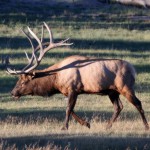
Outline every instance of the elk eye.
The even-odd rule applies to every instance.
[[[22,86],[26,83],[25,82],[26,81],[21,82],[21,86]]]

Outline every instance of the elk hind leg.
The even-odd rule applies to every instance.
[[[71,113],[75,120],[80,123],[80,124],[85,126],[89,128],[90,128],[90,123],[89,123],[82,119],[74,113],[74,111],[71,112],[73,113]]]
[[[142,120],[146,130],[150,129],[149,128],[149,126],[145,116],[144,111],[142,107],[141,101],[136,97],[133,91],[134,90],[125,90],[127,91],[123,92],[123,94],[136,108],[139,112],[141,116]]]

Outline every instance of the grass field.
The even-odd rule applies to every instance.
[[[44,20],[51,27],[56,41],[70,37],[70,42],[74,43],[71,47],[59,48],[48,52],[38,69],[44,68],[57,62],[68,56],[76,54],[87,56],[92,56],[100,58],[116,58],[126,60],[133,64],[137,72],[136,82],[135,87],[137,96],[142,102],[145,113],[150,125],[150,29],[150,9],[144,9],[116,4],[101,4],[96,7],[89,7],[82,5],[73,4],[66,0],[64,4],[59,0],[59,3],[51,4],[47,1],[43,1],[30,2],[20,1],[12,3],[8,0],[5,2],[0,2],[1,7],[0,12],[0,59],[5,56],[9,55],[12,66],[18,69],[22,68],[27,62],[25,57],[24,50],[31,54],[31,47],[25,36],[21,33],[20,28],[26,29],[26,25],[30,26],[39,36],[42,23]],[[113,112],[113,107],[108,97],[93,95],[79,95],[75,109],[77,114],[86,119],[92,124],[90,130],[85,127],[80,125],[71,118],[69,131],[61,131],[65,115],[66,101],[64,96],[59,94],[49,98],[25,96],[18,101],[14,101],[10,96],[10,92],[17,81],[17,77],[8,75],[5,71],[5,66],[0,63],[0,140],[0,149],[24,149],[31,150],[35,149],[39,150],[60,149],[76,149],[127,150],[150,150],[150,131],[145,131],[139,114],[133,106],[123,97],[121,97],[124,108],[119,118],[110,130],[106,130],[106,125]],[[45,41],[49,41],[47,32],[45,35]]]

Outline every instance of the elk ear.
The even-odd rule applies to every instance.
[[[28,79],[31,80],[35,77],[35,72],[34,71],[28,74]]]
[[[22,74],[18,77],[22,80],[25,80],[26,79],[26,75],[24,74]]]

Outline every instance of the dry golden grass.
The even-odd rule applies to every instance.
[[[12,101],[11,97],[7,102],[1,103],[2,114],[5,118],[0,123],[0,136],[1,138],[16,137],[32,136],[53,135],[63,135],[61,134],[74,135],[78,136],[83,135],[91,136],[91,135],[115,137],[129,137],[127,136],[136,137],[150,137],[150,133],[144,130],[144,125],[143,127],[142,121],[139,114],[133,106],[123,97],[121,97],[124,107],[119,119],[115,122],[113,126],[110,130],[106,130],[106,125],[113,112],[113,107],[111,103],[108,98],[104,96],[90,95],[82,95],[78,97],[78,100],[76,105],[75,110],[79,115],[86,119],[90,121],[91,125],[91,130],[75,122],[74,119],[71,119],[70,126],[68,131],[61,131],[61,127],[62,127],[65,116],[66,101],[64,96],[59,95],[48,98],[43,99],[39,97],[26,97],[21,100],[17,101]],[[146,113],[146,117],[150,120],[149,111],[149,94],[145,94],[137,93],[138,97],[143,100],[143,107]]]

